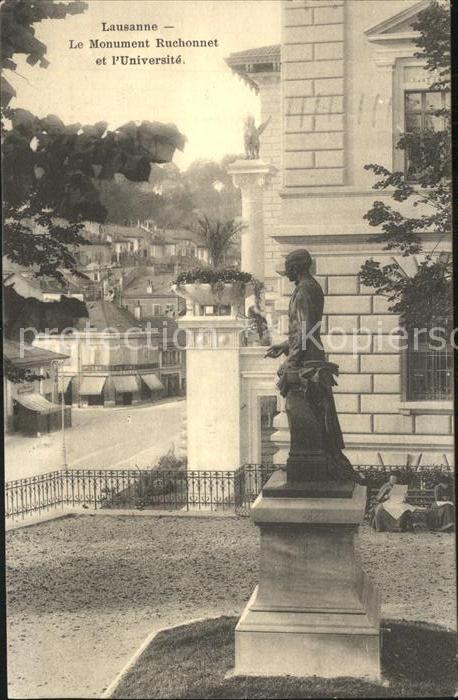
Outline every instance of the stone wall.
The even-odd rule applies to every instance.
[[[344,184],[344,0],[334,0],[327,2],[309,0],[305,2],[284,2],[283,21],[282,68],[283,102],[284,106],[283,137],[284,151],[283,158],[283,181],[285,188],[336,185]]]
[[[441,464],[453,464],[453,410],[451,401],[423,402],[404,401],[401,370],[403,337],[396,332],[399,327],[399,318],[388,311],[388,304],[386,300],[373,294],[373,290],[363,286],[358,279],[358,272],[363,262],[371,255],[385,264],[389,261],[389,254],[367,247],[364,255],[363,241],[319,241],[315,238],[307,243],[314,255],[315,275],[326,296],[322,329],[322,337],[329,360],[339,365],[341,372],[335,392],[336,404],[347,447],[347,453],[354,464],[377,464],[394,465],[410,463]],[[288,320],[286,311],[293,286],[283,278],[280,285],[280,296],[274,305],[280,315],[280,331],[286,332]],[[280,252],[281,258],[296,246],[290,245]]]

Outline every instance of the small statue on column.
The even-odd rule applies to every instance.
[[[300,249],[288,254],[285,264],[286,277],[296,285],[289,304],[289,327],[288,340],[269,349],[265,357],[275,358],[285,354],[287,358],[278,371],[279,380],[277,385],[282,396],[286,397],[286,409],[291,437],[291,444],[287,467],[287,483],[359,481],[359,477],[342,451],[345,446],[336,410],[332,389],[336,382],[334,377],[338,375],[338,366],[327,361],[321,341],[320,330],[324,304],[324,293],[310,271],[312,260],[308,250]]]
[[[246,159],[252,160],[259,159],[260,140],[259,137],[268,125],[270,121],[271,117],[270,117],[258,127],[255,126],[255,120],[252,115],[248,115],[245,120],[244,133],[244,143]]]

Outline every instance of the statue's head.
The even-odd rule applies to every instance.
[[[302,274],[309,272],[312,264],[312,259],[309,253],[306,249],[298,249],[287,255],[285,262],[285,271],[286,275],[290,281],[297,281]]]
[[[245,125],[247,126],[251,126],[255,124],[255,119],[253,115],[249,114],[248,114],[245,119]]]

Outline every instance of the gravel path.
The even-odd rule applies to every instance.
[[[199,617],[240,613],[257,581],[259,535],[249,519],[160,518],[84,515],[79,517],[45,523],[7,533],[8,645],[8,668],[11,698],[35,698],[98,697],[151,630]],[[446,534],[377,534],[363,527],[359,539],[359,547],[365,568],[383,593],[383,617],[426,621],[453,628],[455,619],[454,537]]]

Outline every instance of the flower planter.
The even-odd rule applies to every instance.
[[[215,315],[223,315],[218,313],[218,307],[231,307],[231,315],[235,316],[240,315],[244,315],[244,306],[245,298],[252,288],[252,284],[240,282],[226,283],[217,283],[213,285],[206,283],[198,283],[197,282],[178,285],[174,285],[173,289],[177,294],[185,299],[187,303],[187,312],[196,315],[202,315],[200,311],[201,307],[214,307],[215,311]]]

